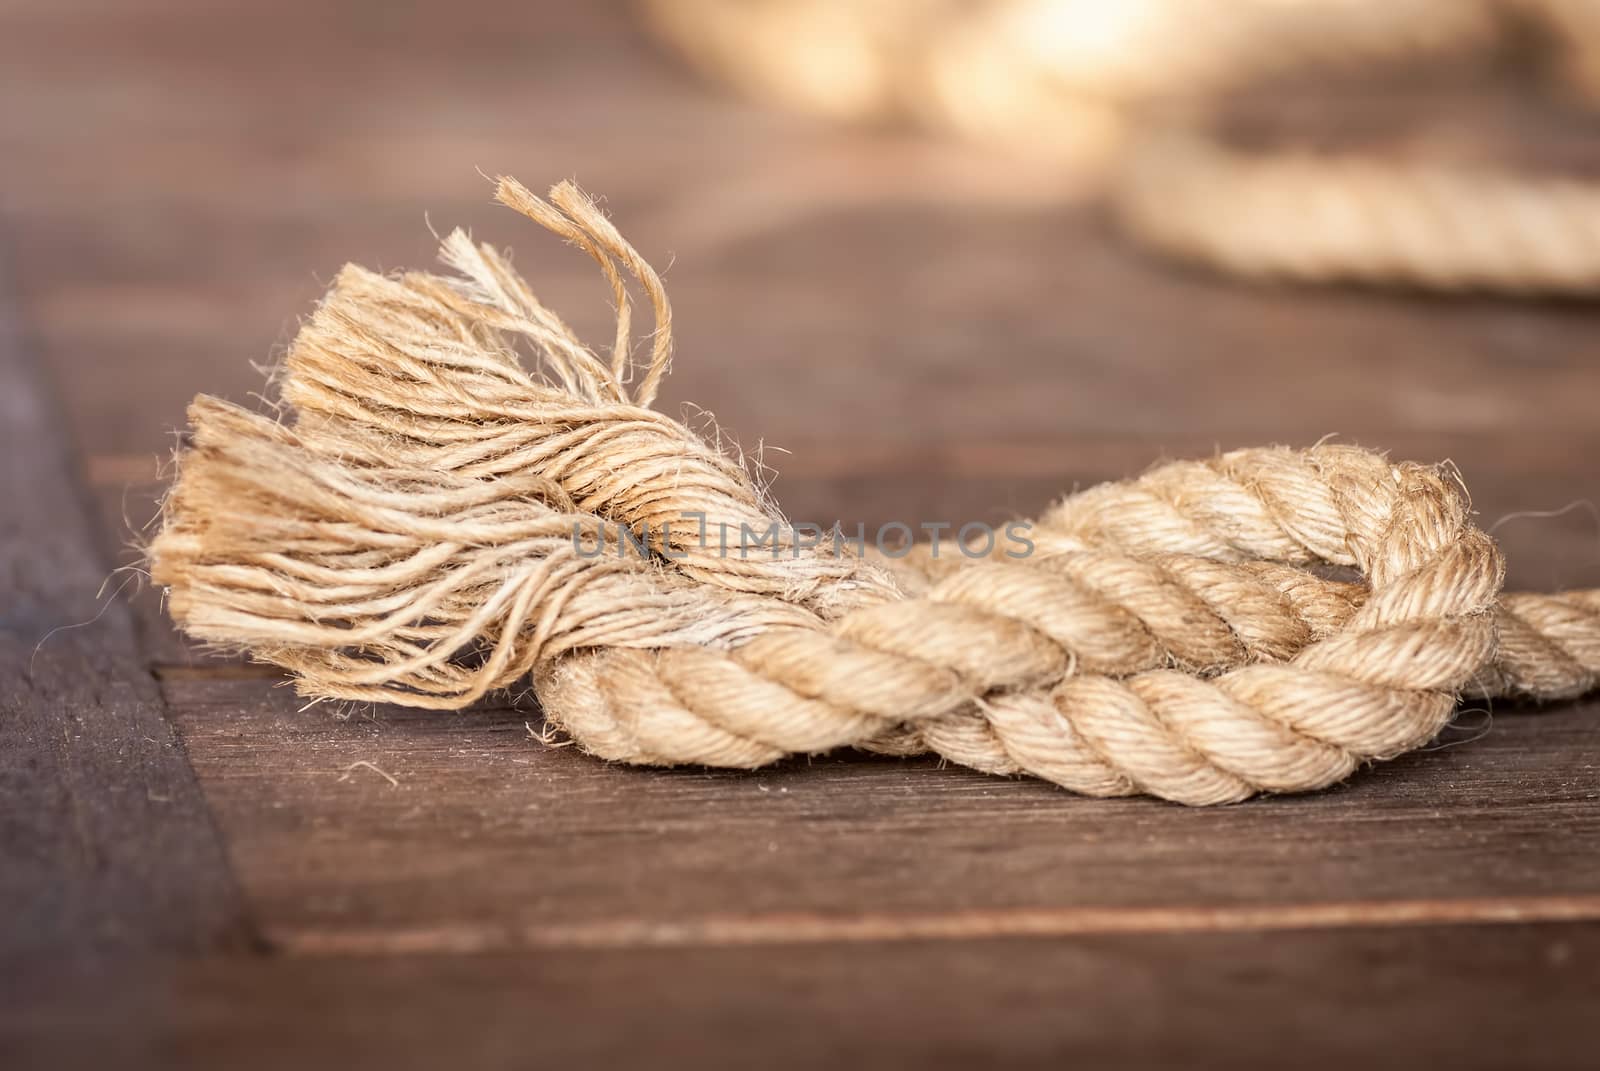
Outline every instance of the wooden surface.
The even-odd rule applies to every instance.
[[[545,299],[594,338],[608,330],[606,295],[583,258],[490,203],[477,167],[539,184],[576,176],[668,277],[681,351],[663,406],[704,405],[746,448],[765,443],[790,517],[827,522],[995,519],[1031,513],[1072,487],[1214,448],[1338,435],[1422,460],[1453,459],[1510,557],[1513,586],[1600,585],[1600,316],[1587,305],[1254,288],[1166,267],[1123,245],[1076,182],[1047,168],[908,133],[835,130],[721,96],[655,52],[621,5],[466,1],[444,5],[5,0],[0,13],[0,235],[9,271],[0,312],[0,1066],[497,1066],[564,1060],[658,1066],[1063,1064],[1590,1067],[1600,968],[1600,703],[1470,712],[1435,747],[1322,794],[1198,812],[1142,800],[1096,801],[923,761],[836,755],[750,773],[616,769],[537,741],[537,710],[486,707],[457,715],[306,707],[267,670],[198,653],[165,626],[156,594],[122,582],[188,399],[199,390],[247,400],[266,361],[344,259],[385,267],[430,263],[435,230],[459,224],[507,246]],[[1532,124],[1499,135],[1504,154],[1573,159]]]
[[[6,863],[0,874],[0,958],[27,962],[98,957],[102,951],[206,951],[246,923],[212,820],[148,667],[139,656],[127,605],[95,598],[106,573],[85,502],[59,433],[59,415],[25,350],[15,309],[0,297],[0,501],[8,503],[0,548],[0,576],[7,578],[0,616],[0,837]]]

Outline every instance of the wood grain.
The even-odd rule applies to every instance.
[[[1400,913],[1419,920],[1528,918],[1593,917],[1600,909],[1600,710],[1593,703],[1539,712],[1499,708],[1487,737],[1481,712],[1467,715],[1438,750],[1403,757],[1330,792],[1204,811],[1135,800],[1083,800],[1039,781],[994,778],[928,761],[845,755],[793,761],[759,772],[638,769],[605,765],[567,748],[542,746],[535,712],[485,709],[450,716],[391,707],[351,707],[340,714],[257,680],[174,676],[163,686],[268,939],[285,948],[495,949],[531,945],[927,938],[940,932],[1045,932],[1362,924]]]
[[[98,594],[107,576],[54,405],[28,355],[6,281],[0,277],[0,502],[6,503],[0,535],[0,575],[6,582],[0,607],[0,878],[0,963],[133,952],[207,949],[242,936],[242,908],[219,842],[181,745],[167,720],[158,687],[135,650],[128,610]]]
[[[172,1067],[380,1066],[394,1069],[486,1066],[715,1068],[855,1066],[929,1068],[1096,1066],[1218,1068],[1293,1066],[1307,1068],[1562,1068],[1583,1065],[1599,990],[1600,926],[1565,925],[978,941],[880,946],[589,951],[549,950],[533,955],[406,956],[268,959],[248,965],[207,959],[156,975],[60,978],[0,1011],[0,1035],[16,1023],[13,1066],[85,1066],[119,1042],[120,1055]],[[96,1014],[61,1012],[58,993],[73,985],[95,997]]]
[[[89,453],[166,452],[190,397],[201,389],[245,401],[262,383],[252,366],[282,347],[332,274],[347,260],[385,268],[433,263],[432,227],[469,226],[480,238],[511,247],[540,294],[589,338],[609,338],[606,290],[587,259],[489,200],[479,169],[512,172],[537,187],[572,175],[601,196],[623,231],[668,274],[681,350],[662,406],[708,408],[740,443],[798,449],[865,438],[932,455],[947,441],[1051,442],[1120,435],[1154,442],[1307,443],[1333,433],[1381,447],[1408,435],[1514,440],[1536,425],[1550,439],[1591,434],[1597,314],[1591,305],[1426,299],[1346,289],[1259,288],[1168,267],[1127,246],[1064,177],[984,149],[896,132],[845,131],[741,103],[693,82],[639,36],[623,3],[510,7],[484,0],[384,13],[382,41],[363,38],[361,15],[331,16],[307,0],[241,14],[236,6],[199,3],[57,5],[29,0],[20,31],[0,39],[4,84],[36,103],[0,114],[0,150],[16,161],[9,219],[46,356],[62,369],[74,437]],[[1369,107],[1348,137],[1388,144],[1394,119]],[[1501,131],[1502,152],[1536,152],[1547,132],[1528,124]],[[123,146],[114,177],[83,166],[82,145]],[[94,106],[136,92],[138,109]],[[1569,498],[1598,494],[1573,472]],[[1321,114],[1339,111],[1326,92],[1310,98]]]

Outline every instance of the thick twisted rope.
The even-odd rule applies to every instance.
[[[1390,163],[1360,157],[1334,158],[1312,155],[1262,155],[1231,150],[1206,139],[1178,135],[1143,141],[1128,162],[1127,179],[1118,189],[1115,206],[1124,225],[1143,240],[1176,257],[1221,268],[1239,276],[1310,281],[1337,279],[1377,284],[1400,280],[1434,290],[1490,290],[1504,293],[1585,295],[1600,291],[1600,185],[1570,179],[1515,176],[1495,171]]]
[[[452,709],[530,677],[547,718],[596,755],[632,763],[749,766],[850,745],[901,754],[930,750],[983,771],[1032,774],[1092,795],[1144,792],[1193,804],[1315,788],[1427,742],[1448,720],[1462,691],[1564,698],[1593,686],[1600,671],[1600,593],[1499,597],[1503,561],[1445,472],[1344,446],[1244,450],[1071,495],[1039,519],[1028,558],[858,554],[792,532],[743,469],[683,426],[646,408],[671,354],[670,312],[658,279],[589,201],[564,184],[545,203],[507,179],[498,196],[594,255],[614,288],[620,329],[609,361],[585,348],[494,251],[452,234],[443,253],[458,275],[382,277],[348,267],[291,348],[280,389],[294,416],[285,424],[202,395],[189,411],[194,430],[149,557],[174,619],[190,634],[287,668],[306,695]],[[656,314],[650,357],[632,366],[626,274],[638,279]],[[726,535],[775,526],[776,537],[753,554],[723,552]],[[1313,566],[1346,567],[1359,581],[1327,580]]]
[[[1248,277],[1397,284],[1431,289],[1574,295],[1600,292],[1600,187],[1589,181],[1422,160],[1232,149],[1195,114],[1194,103],[1289,72],[1353,70],[1423,54],[1481,54],[1517,37],[1506,27],[1531,23],[1551,40],[1550,65],[1580,100],[1600,97],[1600,6],[1589,0],[1237,0],[1221,6],[1202,0],[985,0],[960,5],[938,0],[864,4],[842,0],[652,0],[644,5],[659,33],[699,67],[749,92],[831,117],[875,121],[908,119],[1066,158],[1080,170],[1106,172],[1114,214],[1127,234],[1168,255]]]

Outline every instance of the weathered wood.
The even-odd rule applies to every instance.
[[[136,654],[128,611],[110,596],[129,577],[107,574],[94,539],[77,474],[70,463],[60,416],[28,357],[6,280],[0,279],[0,546],[0,833],[0,961],[7,985],[24,983],[21,961],[105,952],[210,948],[241,929],[241,905],[214,829],[151,674]]]
[[[160,976],[69,977],[0,1008],[0,1032],[13,1037],[11,1067],[103,1066],[112,1054],[118,1067],[279,1068],[288,1066],[729,1068],[876,1067],[1174,1067],[1233,1070],[1242,1067],[1527,1069],[1592,1066],[1593,1010],[1600,997],[1600,925],[1570,925],[1162,936],[848,946],[541,952],[537,955],[401,956],[193,962]],[[61,1008],[61,991],[71,986],[94,999]]]
[[[435,247],[427,228],[461,225],[514,251],[539,293],[591,339],[609,339],[607,293],[587,258],[489,201],[477,168],[511,171],[535,186],[573,175],[602,196],[623,230],[667,274],[681,347],[664,408],[692,402],[712,410],[746,447],[878,441],[936,456],[942,443],[1140,436],[1152,445],[1313,441],[1329,433],[1381,446],[1405,437],[1589,437],[1600,312],[1590,305],[1542,305],[1495,299],[1429,300],[1352,290],[1253,287],[1172,268],[1130,247],[1059,173],[977,148],[894,133],[843,130],[750,106],[697,85],[640,38],[622,4],[456,4],[409,11],[379,47],[317,3],[294,0],[248,18],[205,3],[65,5],[34,1],[24,31],[0,36],[0,67],[20,85],[50,84],[67,43],[76,59],[74,90],[0,115],[0,152],[58,166],[13,169],[13,226],[45,347],[62,376],[76,439],[91,453],[165,452],[190,397],[201,389],[243,400],[262,385],[251,365],[282,345],[341,262],[426,267]],[[1523,122],[1497,130],[1501,155],[1533,154],[1557,134]],[[1365,107],[1348,138],[1393,148],[1391,111]],[[1297,132],[1341,110],[1325,91],[1286,111]],[[92,105],[123,90],[136,63],[143,106],[133,115]],[[107,182],[59,133],[123,161]],[[137,376],[105,375],[107,353]],[[481,62],[486,40],[505,63]]]
[[[1078,799],[1042,782],[994,778],[932,762],[844,755],[792,761],[761,772],[619,768],[530,738],[542,729],[534,711],[476,710],[453,716],[388,707],[347,709],[345,719],[261,681],[174,674],[163,686],[268,939],[288,949],[488,949],[533,945],[644,943],[734,940],[845,940],[966,934],[1351,924],[1375,920],[1600,917],[1600,709],[1593,704],[1538,712],[1498,710],[1493,729],[1481,740],[1482,715],[1470,714],[1444,740],[1460,745],[1404,757],[1330,792],[1205,811],[1141,801]]]

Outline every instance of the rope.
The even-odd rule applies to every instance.
[[[701,69],[754,95],[832,118],[872,122],[911,121],[1057,157],[1080,172],[1104,172],[1113,213],[1127,235],[1169,256],[1247,277],[1394,284],[1436,290],[1578,295],[1600,292],[1600,187],[1591,182],[1436,162],[1322,153],[1246,151],[1231,147],[1208,126],[1204,106],[1225,93],[1306,71],[1353,73],[1422,56],[1479,56],[1521,40],[1529,27],[1547,39],[1547,66],[1580,100],[1600,99],[1600,6],[1588,0],[1233,0],[1224,10],[1204,0],[976,0],[896,0],[872,5],[836,0],[646,0],[645,9],[656,32]]]
[[[1030,774],[1094,796],[1142,792],[1195,805],[1318,788],[1429,741],[1449,720],[1462,692],[1561,699],[1594,687],[1600,674],[1600,592],[1500,596],[1504,565],[1493,541],[1471,524],[1463,492],[1447,471],[1341,445],[1243,450],[1166,467],[1067,497],[1037,520],[1028,557],[840,552],[790,529],[743,467],[648,405],[671,360],[670,308],[658,277],[584,195],[563,183],[545,201],[502,179],[498,198],[576,244],[599,262],[616,298],[619,332],[609,361],[584,346],[493,249],[452,233],[442,253],[456,274],[385,277],[348,266],[295,341],[280,379],[286,424],[203,395],[189,409],[193,431],[148,554],[171,615],[188,634],[287,668],[308,696],[456,709],[530,676],[547,719],[595,755],[624,762],[748,767],[849,745],[898,755],[930,751],[983,771]],[[655,320],[647,359],[632,362],[630,276],[645,293]],[[771,547],[749,556],[721,552],[725,538],[751,529],[774,531]],[[599,553],[619,526],[639,542],[634,552]],[[1351,569],[1360,581],[1327,580],[1318,566]],[[704,517],[704,533],[678,523],[689,513]]]

